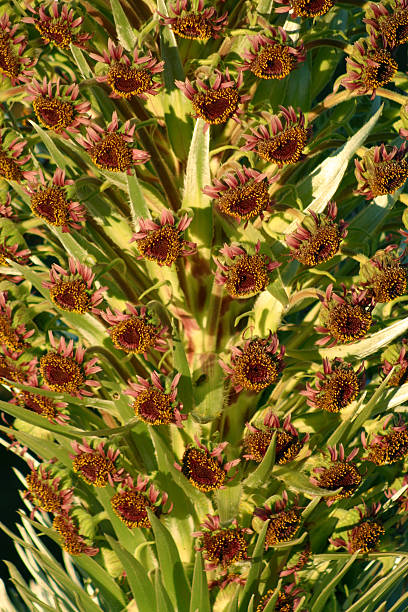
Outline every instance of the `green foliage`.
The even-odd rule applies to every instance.
[[[404,43],[393,48],[373,32],[386,61],[366,63],[356,44],[366,33],[363,18],[374,19],[372,7],[348,2],[312,19],[296,15],[297,0],[285,16],[274,1],[171,4],[162,0],[70,2],[68,20],[61,20],[62,6],[44,4],[45,15],[54,10],[51,32],[40,34],[47,17],[15,0],[0,9],[1,136],[0,153],[0,371],[1,444],[28,462],[23,474],[16,471],[24,491],[16,532],[2,526],[31,576],[25,580],[19,567],[6,561],[12,585],[0,583],[0,608],[7,611],[110,612],[405,612],[407,604],[407,424],[407,237],[401,229],[408,229],[405,146],[408,102]],[[378,68],[380,84],[373,92],[366,75]],[[51,541],[63,550],[57,560],[49,550]],[[380,5],[392,14],[399,6],[383,0]],[[351,74],[356,62],[363,62],[361,78]],[[21,21],[32,15],[39,23]]]

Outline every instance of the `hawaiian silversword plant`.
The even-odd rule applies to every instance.
[[[10,579],[0,583],[0,608],[9,612],[55,610],[66,612],[399,612],[407,611],[408,537],[405,527],[408,508],[408,363],[407,352],[408,179],[407,0],[338,0],[169,0],[60,0],[13,1],[0,6],[0,439],[17,474],[16,491],[22,498],[14,530],[0,524],[21,558],[17,567],[3,548]]]

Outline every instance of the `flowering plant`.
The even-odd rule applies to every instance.
[[[0,609],[9,612],[55,610],[63,612],[403,612],[407,610],[408,536],[405,527],[408,508],[408,377],[407,254],[408,102],[407,83],[408,1],[310,0],[139,0],[16,0],[0,5],[0,441],[20,480],[14,482],[20,510],[16,528],[0,525],[19,554],[12,564],[11,549],[1,549],[10,575],[0,585]]]

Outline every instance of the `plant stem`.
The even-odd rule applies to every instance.
[[[219,319],[221,307],[223,290],[223,286],[216,284],[214,279],[208,309],[208,313],[205,337],[205,351],[210,352],[215,351],[217,346],[218,328]]]
[[[180,194],[175,182],[166,163],[160,154],[155,144],[148,131],[144,128],[139,131],[139,139],[146,150],[151,156],[151,162],[155,169],[159,177],[166,195],[173,210],[176,211],[181,207],[181,203]],[[149,118],[145,110],[137,99],[136,100],[132,100],[131,105],[139,119],[143,121]]]
[[[345,90],[335,94],[330,94],[308,114],[308,120],[312,121],[320,114],[326,110],[355,97],[367,94],[361,94],[347,90]],[[408,96],[383,88],[376,88],[376,94],[383,98],[391,100],[401,105],[406,105],[408,102]]]

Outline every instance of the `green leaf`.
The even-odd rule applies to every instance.
[[[95,559],[94,559],[84,554],[73,558],[73,563],[76,565],[90,578],[93,585],[98,588],[106,601],[107,605],[110,610],[122,610],[127,603],[124,593],[107,571],[104,570]]]
[[[195,356],[195,370],[197,375],[205,377],[202,383],[199,378],[193,388],[195,406],[192,413],[194,418],[201,423],[207,423],[212,421],[220,415],[223,409],[224,403],[224,389],[225,379],[223,371],[219,365],[217,359],[217,355],[213,353],[200,354]]]
[[[12,434],[14,438],[15,438],[21,442],[31,450],[41,457],[46,460],[50,460],[56,457],[68,468],[72,468],[72,461],[69,457],[69,453],[63,447],[43,438],[38,438],[25,432],[3,426],[0,425],[0,431],[3,431],[8,434]]]
[[[120,560],[126,573],[126,576],[139,612],[150,612],[156,606],[156,601],[154,585],[150,581],[147,576],[145,567],[135,559],[134,555],[130,554],[124,547],[108,535],[105,536]]]
[[[364,593],[364,595],[360,598],[354,604],[348,608],[347,612],[361,612],[365,610],[365,606],[370,603],[375,605],[370,609],[376,610],[378,606],[379,602],[378,600],[384,597],[386,593],[393,589],[406,577],[408,569],[408,561],[401,561],[392,571],[387,573],[384,577],[376,581],[374,585]]]
[[[319,352],[322,358],[332,359],[336,357],[346,358],[350,356],[354,356],[358,359],[364,358],[375,353],[392,342],[408,330],[408,316],[370,335],[355,343],[345,345],[341,345],[330,348],[320,349]]]
[[[205,124],[203,120],[199,118],[196,122],[190,147],[184,184],[184,190],[182,206],[193,210],[194,216],[189,230],[191,238],[199,245],[201,254],[205,257],[209,257],[213,228],[211,199],[201,192],[203,187],[210,184],[211,180],[209,160],[209,150],[210,130],[203,131]]]
[[[160,570],[156,568],[155,577],[155,584],[156,606],[156,612],[174,612],[174,608],[169,598],[167,593],[162,584]]]
[[[112,13],[114,19],[119,42],[127,51],[132,52],[135,47],[136,47],[137,39],[122,7],[119,0],[110,0],[111,3]]]
[[[258,583],[259,577],[262,570],[262,562],[265,549],[265,540],[269,522],[266,520],[258,536],[252,556],[249,572],[242,595],[242,599],[239,608],[239,612],[247,612],[247,606],[251,596],[251,594]]]
[[[196,554],[192,585],[192,593],[189,612],[211,612],[211,610],[208,585],[201,552],[197,550]]]
[[[80,72],[83,78],[87,79],[92,78],[92,71],[88,64],[82,51],[77,47],[71,43],[70,45],[70,49],[72,53],[74,60],[77,65]]]
[[[177,388],[178,390],[178,396],[183,403],[184,409],[188,413],[193,407],[193,387],[190,370],[185,352],[184,344],[180,337],[175,321],[173,321],[172,330],[173,328],[173,352],[174,366],[177,372],[181,374],[181,377]]]
[[[323,612],[325,608],[324,607],[328,599],[334,591],[336,586],[347,572],[358,556],[358,551],[348,560],[348,562],[343,565],[342,569],[338,569],[334,574],[334,577],[325,587],[318,595],[318,596],[314,603],[312,602],[311,608],[311,612]]]
[[[176,89],[175,80],[179,80],[184,81],[185,77],[183,68],[179,53],[175,36],[170,27],[161,27],[160,30],[161,55],[165,63],[164,72],[164,80],[167,92]],[[164,0],[157,0],[157,11],[164,15],[168,16],[167,6]]]
[[[255,326],[254,333],[262,337],[266,337],[271,329],[272,333],[277,330],[280,324],[284,310],[284,306],[281,300],[277,299],[268,288],[268,290],[261,292],[257,297],[254,306],[254,318]]]
[[[274,612],[277,600],[278,600],[279,595],[282,582],[280,579],[276,587],[272,596],[269,600],[263,611],[264,612]]]
[[[51,230],[57,237],[66,252],[71,256],[77,259],[82,263],[88,264],[92,265],[94,258],[90,256],[87,250],[78,243],[74,236],[69,233],[64,233],[61,229],[56,227],[52,227]]]
[[[267,482],[271,474],[273,467],[275,463],[276,441],[276,433],[274,433],[266,453],[261,462],[253,472],[244,480],[243,485],[245,487],[256,487],[259,483],[263,483]]]
[[[152,512],[148,509],[148,513],[154,535],[158,557],[159,564],[164,586],[175,609],[181,612],[188,612],[188,605],[191,595],[191,589],[184,572],[184,568],[181,562],[177,547],[169,531]]]
[[[242,492],[242,486],[240,484],[235,486],[231,486],[221,489],[216,490],[214,495],[216,502],[219,516],[222,526],[227,525],[231,523],[233,519],[237,518],[239,512],[239,508]]]
[[[280,476],[278,471],[275,476],[284,482],[285,486],[298,492],[311,496],[328,497],[332,496],[341,491],[341,488],[334,491],[330,491],[313,485],[305,474],[301,472],[297,472],[293,470],[293,471]]]
[[[55,165],[64,170],[66,169],[67,165],[72,168],[74,167],[70,161],[69,158],[64,156],[59,150],[47,132],[41,128],[38,124],[31,120],[29,122],[35,130],[40,137],[43,143],[47,149]]]
[[[234,594],[234,596],[230,604],[227,609],[227,612],[238,612],[238,605],[240,590],[241,590],[239,585],[238,585]]]
[[[135,225],[136,221],[140,217],[144,219],[150,219],[151,215],[140,186],[137,178],[136,174],[132,174],[127,176],[127,180],[130,206],[132,218],[133,225]]]
[[[276,298],[285,308],[288,304],[288,297],[285,289],[283,285],[282,280],[279,276],[274,282],[268,285],[267,290],[270,294]]]
[[[83,588],[73,581],[63,569],[48,553],[46,554],[41,551],[36,549],[33,545],[29,544],[20,538],[1,523],[0,528],[13,540],[19,544],[25,549],[30,551],[43,569],[50,574],[55,581],[60,584],[63,589],[79,598],[84,610],[88,612],[101,612],[99,607],[86,592]],[[42,528],[40,530],[48,533],[54,531],[40,525],[34,521],[27,519],[31,523]],[[56,531],[52,540],[57,541]]]
[[[308,205],[304,211],[305,213],[311,210],[317,213],[323,212],[328,202],[334,195],[343,178],[348,166],[349,162],[359,148],[363,143],[377,122],[382,112],[383,106],[381,106],[377,112],[340,148],[331,156],[327,158],[312,172],[297,185],[297,189],[298,197],[305,202],[313,197],[313,201]],[[285,233],[289,234],[295,230],[298,222],[294,221],[288,228]]]

